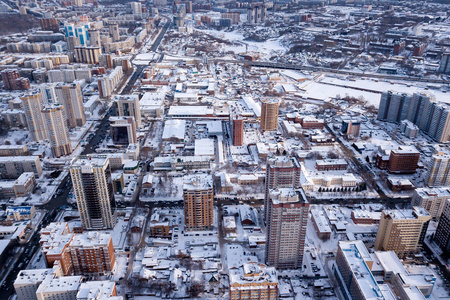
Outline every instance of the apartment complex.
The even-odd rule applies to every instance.
[[[98,64],[99,62],[99,57],[101,53],[102,55],[102,51],[100,47],[90,46],[79,46],[74,48],[75,60],[80,63],[94,64]]]
[[[450,251],[450,199],[447,199],[439,221],[438,227],[437,227],[434,239],[436,243],[440,246],[443,251],[449,253]]]
[[[437,103],[433,96],[421,93],[407,94],[388,91],[383,93],[381,97],[379,112],[377,119],[385,121],[398,123],[406,119],[417,125],[423,132],[435,140],[442,143],[448,142],[450,139],[450,107],[446,104]]]
[[[401,258],[403,258],[417,253],[420,249],[423,243],[428,226],[431,217],[427,211],[421,207],[415,206],[411,209],[399,210],[383,210],[382,213],[375,243],[375,250],[382,251],[393,251]]]
[[[69,257],[67,251],[68,246],[73,238],[75,234],[71,232],[67,222],[54,222],[41,229],[40,236],[40,242],[41,250],[45,257],[46,261],[48,267],[53,267],[56,265],[61,268],[62,273],[65,275],[70,275],[72,272],[72,268]]]
[[[77,202],[78,209],[80,213],[83,228],[88,229],[109,229],[114,227],[115,223],[115,201],[113,191],[109,161],[108,156],[80,156],[73,159],[70,168],[70,172],[74,188],[75,197]]]
[[[65,114],[63,105],[57,103],[50,106],[45,107],[42,111],[45,123],[53,157],[59,157],[69,155],[72,153],[72,148],[70,140],[69,133],[67,126]]]
[[[115,257],[111,234],[106,232],[92,231],[80,233],[81,234],[73,233],[69,228],[68,223],[64,222],[53,222],[41,230],[40,244],[48,266],[52,267],[56,265],[61,268],[62,274],[67,275],[104,275],[108,274],[113,270],[115,262]]]
[[[40,91],[33,91],[21,97],[22,102],[27,124],[27,126],[33,140],[36,141],[42,141],[47,139],[48,137],[46,128],[42,113],[43,104],[42,95]]]
[[[267,265],[251,262],[253,263],[246,263],[240,268],[231,269],[229,273],[230,300],[274,300],[278,299],[278,277],[275,268],[265,266]]]
[[[50,269],[23,270],[19,272],[15,281],[14,282],[14,288],[16,292],[18,300],[37,300],[36,292],[39,286],[45,279],[49,275],[53,273],[53,271],[50,267]]]
[[[426,184],[431,187],[446,186],[450,185],[450,153],[438,147],[437,147],[433,155],[428,169]]]
[[[247,22],[250,24],[260,24],[265,22],[266,21],[267,13],[267,8],[265,4],[263,3],[251,3],[249,8],[247,10]]]
[[[369,253],[363,242],[359,240],[354,241],[340,241],[336,258],[336,263],[332,268],[335,277],[345,299],[403,299],[407,300],[420,299],[429,299],[438,295],[432,295],[434,286],[436,282],[436,277],[431,268],[425,265],[404,265],[393,251],[375,251],[375,253]]]
[[[33,172],[36,178],[39,178],[42,174],[42,166],[40,160],[38,156],[4,156],[0,158],[0,179],[16,179],[24,173],[27,172]]]
[[[272,99],[268,100],[262,100],[261,114],[260,125],[260,129],[263,131],[273,131],[277,130],[278,121],[279,105],[279,100],[275,99]]]
[[[445,206],[447,202],[450,198],[450,189],[444,187],[442,188],[417,188],[414,192],[411,204],[414,206],[420,206],[424,208],[430,215],[433,220],[439,220],[443,212]]]
[[[111,273],[114,267],[115,261],[114,247],[113,246],[111,235],[108,233],[94,231],[92,232],[86,232],[82,234],[76,234],[68,246],[67,250],[72,269],[73,274],[78,275],[90,274],[103,275],[107,275]]]
[[[213,227],[213,183],[212,176],[207,174],[197,174],[195,175],[186,175],[183,179],[183,195],[184,203],[185,225],[187,231],[202,230],[211,230]]]
[[[0,145],[0,156],[26,156],[30,154],[28,150],[28,149],[27,145]]]
[[[301,268],[303,259],[309,208],[309,204],[303,189],[295,190],[291,187],[271,190],[268,197],[267,217],[266,250],[266,261],[269,266],[273,266],[278,269],[294,269]]]
[[[69,127],[69,128],[73,128],[83,126],[86,122],[85,110],[83,103],[81,87],[79,82],[76,82],[67,84],[60,83],[55,86],[55,91],[58,102],[64,105],[66,117]]]
[[[1,77],[4,85],[4,89],[7,90],[26,90],[30,88],[30,82],[28,78],[26,78],[20,77],[19,71],[15,69],[6,69],[8,70],[3,70],[1,73]]]
[[[39,286],[36,292],[37,300],[45,300],[68,299],[75,299],[82,281],[82,276],[63,276],[58,278],[53,274],[49,274]]]
[[[132,117],[134,117],[136,124],[136,128],[139,128],[141,125],[141,114],[139,96],[140,95],[134,94],[130,95],[120,95],[115,98],[118,108],[118,112],[119,116]]]
[[[390,173],[413,173],[416,171],[420,157],[420,153],[417,149],[412,146],[401,146],[397,149],[394,149],[390,151],[389,161],[387,165],[387,168]]]

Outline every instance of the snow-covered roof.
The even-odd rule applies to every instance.
[[[195,155],[198,156],[214,156],[215,151],[214,140],[212,139],[196,139],[195,142]]]
[[[162,135],[163,140],[168,139],[175,138],[179,140],[183,140],[185,134],[186,120],[173,119],[171,120],[166,120],[165,123],[164,127],[163,136]]]

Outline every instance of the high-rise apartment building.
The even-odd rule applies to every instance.
[[[4,85],[4,89],[9,90],[26,90],[30,88],[30,82],[28,78],[26,78],[20,77],[19,71],[16,69],[6,69],[8,70],[3,70],[1,73],[1,77]]]
[[[55,18],[43,18],[41,19],[40,20],[40,25],[42,30],[45,31],[52,31],[55,33],[59,32],[59,27],[58,20]]]
[[[88,32],[90,38],[89,45],[92,47],[97,47],[101,49],[101,41],[100,30],[96,29],[89,29]],[[101,51],[100,52],[101,54]]]
[[[352,118],[342,119],[341,131],[342,133],[343,134],[350,138],[359,137],[360,133],[361,120],[360,119]]]
[[[78,47],[74,47],[75,57],[76,62],[81,63],[94,64],[98,64],[99,62],[99,57],[102,52],[100,47],[90,46],[82,46]]]
[[[47,140],[48,136],[42,113],[43,104],[42,95],[40,91],[33,91],[21,97],[22,102],[27,122],[27,126],[33,140],[36,141],[40,141]]]
[[[301,268],[303,259],[309,208],[309,204],[303,189],[295,190],[291,188],[277,189],[270,191],[269,196],[266,242],[266,261],[269,266],[273,266],[278,269],[294,269]]]
[[[121,146],[128,146],[129,144],[133,144],[137,143],[136,124],[134,117],[110,117],[110,124],[112,140],[114,145]]]
[[[90,24],[88,23],[75,24],[71,23],[72,24],[66,24],[64,30],[65,28],[65,35],[67,39],[72,38],[73,40],[73,46],[75,46],[79,45],[84,46],[88,45],[89,41],[89,38],[88,29],[90,29]]]
[[[59,157],[71,154],[73,150],[71,144],[63,105],[58,103],[53,105],[45,107],[42,111],[47,130],[48,138],[50,142],[51,149],[53,157]]]
[[[7,70],[3,70],[1,73],[2,80],[4,85],[4,89],[9,90],[15,90],[17,89],[15,81],[16,81],[16,79],[20,78],[20,74],[19,74],[18,70],[8,69]]]
[[[43,102],[44,105],[48,105],[51,104],[58,102],[55,89],[56,85],[55,83],[48,83],[46,84],[42,84],[40,85],[40,89],[42,94]]]
[[[412,95],[407,94],[395,93],[390,91],[382,93],[379,111],[377,119],[385,121],[398,123],[406,119],[417,125],[423,132],[438,142],[444,143],[450,140],[450,108],[447,104],[437,103],[432,95],[420,93],[416,93]]]
[[[450,185],[450,153],[438,147],[436,148],[431,160],[430,163],[427,175],[427,179],[426,181],[428,186],[433,187],[442,186],[446,186]]]
[[[97,231],[92,232],[85,232],[81,234],[75,234],[67,249],[73,272],[76,275],[83,275],[94,274],[102,276],[103,275],[111,274],[115,263],[115,256],[111,234]]]
[[[450,253],[450,199],[447,199],[443,210],[439,220],[434,239],[436,243],[444,252],[449,253]]]
[[[182,27],[184,27],[185,23],[186,11],[186,5],[183,3],[178,3],[180,4],[176,4],[175,10],[176,10],[173,18],[175,25],[177,28]]]
[[[424,208],[430,215],[433,220],[438,220],[441,216],[445,206],[447,202],[450,198],[450,188],[446,187],[440,188],[417,188],[414,192],[411,203],[414,206],[420,206]]]
[[[247,20],[249,24],[258,24],[263,23],[266,21],[267,13],[267,8],[265,4],[263,3],[252,3],[250,7],[247,10]]]
[[[273,131],[277,129],[278,121],[279,105],[279,101],[276,99],[272,99],[268,100],[262,100],[261,116],[260,123],[260,129],[263,131]]]
[[[139,97],[136,93],[131,95],[122,95],[118,96],[115,98],[118,108],[118,112],[119,116],[132,117],[134,117],[136,124],[136,128],[139,128],[141,125],[141,114]]]
[[[88,229],[109,229],[114,227],[116,219],[115,204],[108,156],[78,156],[71,161],[70,172],[74,188],[75,197],[77,202],[78,209],[80,213],[83,228]]]
[[[450,52],[445,52],[442,56],[439,69],[439,72],[446,74],[450,74]]]
[[[277,188],[297,188],[301,186],[300,182],[301,170],[300,165],[295,157],[277,156],[268,161],[266,169],[265,193],[265,197],[264,204],[265,209],[266,223],[268,220],[269,190]]]
[[[413,254],[420,250],[423,243],[428,226],[431,217],[427,211],[422,207],[415,206],[411,209],[399,210],[383,210],[378,229],[375,245],[375,250],[382,251],[393,251],[401,258],[403,258]]]
[[[197,174],[193,175],[186,175],[183,180],[183,195],[184,203],[185,223],[186,231],[203,230],[211,230],[213,227],[213,198],[214,196],[212,176],[208,174]]]
[[[413,173],[416,171],[420,157],[420,153],[417,149],[412,146],[401,146],[397,149],[390,150],[390,155],[388,164],[387,168],[390,173]]]
[[[69,128],[73,128],[83,126],[86,122],[86,117],[83,103],[81,87],[79,82],[72,83],[66,84],[61,83],[57,84],[55,88],[56,96],[59,103],[63,104]]]
[[[119,26],[117,23],[111,23],[113,24],[109,24],[109,31],[110,35],[112,38],[113,42],[115,42],[120,41],[120,37]]]
[[[229,122],[230,122],[231,135],[232,141],[234,146],[241,146],[243,145],[244,125],[244,120],[242,116],[233,110],[230,114],[230,118]]]
[[[132,14],[141,14],[142,12],[142,6],[140,2],[130,2],[130,6],[132,11]]]

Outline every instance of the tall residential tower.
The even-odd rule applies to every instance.
[[[105,229],[110,229],[114,227],[115,223],[115,201],[113,191],[110,167],[108,156],[79,156],[73,159],[70,167],[70,171],[74,188],[75,196],[82,223],[84,229],[90,229],[94,230]]]

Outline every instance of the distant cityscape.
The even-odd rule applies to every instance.
[[[160,299],[301,300],[450,300],[450,3],[446,0],[315,0],[259,1],[141,0],[0,0],[0,300],[155,300]]]

